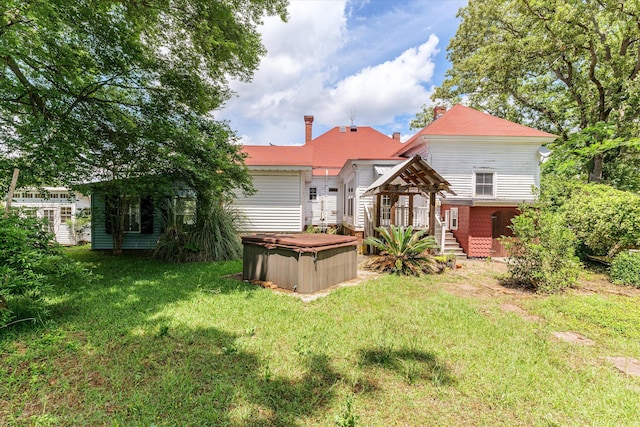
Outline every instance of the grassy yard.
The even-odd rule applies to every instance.
[[[640,296],[586,291],[542,297],[500,288],[495,277],[501,266],[471,261],[461,269],[438,276],[418,278],[381,277],[337,290],[310,303],[223,276],[241,271],[241,263],[169,265],[138,258],[119,258],[73,249],[73,256],[89,265],[99,279],[84,287],[71,283],[54,298],[51,321],[0,330],[0,425],[5,426],[206,426],[330,426],[354,416],[358,425],[376,426],[541,425],[586,425],[601,426],[640,425],[640,378],[618,372],[604,357],[623,355],[640,359]],[[557,340],[552,332],[572,331],[594,340],[596,345],[584,345]],[[522,311],[503,309],[518,306]]]

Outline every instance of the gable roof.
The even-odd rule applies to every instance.
[[[242,145],[242,151],[247,154],[244,163],[248,166],[305,166],[310,167],[312,163],[312,150],[307,146],[275,146],[253,145]]]
[[[418,155],[416,155],[397,165],[392,168],[370,185],[363,194],[363,196],[368,196],[380,193],[390,192],[395,193],[422,192],[425,193],[434,193],[445,191],[455,195],[448,182],[432,168]]]
[[[337,175],[347,160],[379,159],[396,158],[393,154],[402,148],[404,144],[369,127],[359,127],[337,126],[302,146],[272,146],[244,145],[241,150],[248,155],[244,163],[249,166],[306,166],[311,167],[315,170],[314,175]]]
[[[358,126],[354,128],[348,126],[335,127],[306,144],[313,148],[313,168],[321,168],[340,169],[348,159],[367,159],[388,158],[403,147],[402,143],[369,127]]]
[[[413,136],[397,154],[402,154],[421,142],[421,136],[474,136],[517,137],[530,137],[545,138],[551,141],[559,136],[526,126],[502,119],[460,104],[458,104],[453,107]]]

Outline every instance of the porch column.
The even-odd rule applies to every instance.
[[[432,192],[428,195],[430,195],[429,212],[429,217],[428,234],[433,236],[435,233],[435,224],[436,196],[435,192]]]
[[[414,194],[409,194],[409,201],[408,210],[409,208],[408,217],[408,224],[409,226],[413,226],[414,220],[413,205],[414,207],[413,201],[414,203]]]
[[[391,194],[390,199],[391,204],[390,209],[390,226],[395,226],[396,224],[396,207],[398,199],[398,195],[396,194]]]
[[[376,196],[376,200],[375,211],[374,215],[375,215],[374,223],[375,227],[379,227],[380,226],[381,218],[381,202],[382,196],[379,192]]]

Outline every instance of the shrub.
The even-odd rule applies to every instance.
[[[509,277],[508,282],[530,288],[538,292],[549,293],[559,291],[568,287],[575,286],[580,270],[580,264],[574,252],[575,236],[566,226],[561,215],[548,212],[528,207],[522,207],[522,214],[513,218],[511,227],[514,233],[514,237],[503,238],[502,241],[509,255],[507,263]]]
[[[217,261],[231,260],[239,258],[242,253],[242,247],[239,237],[239,229],[240,219],[238,213],[230,207],[214,203],[204,217],[192,224],[184,224],[173,219],[182,217],[171,212],[166,216],[170,219],[165,223],[164,230],[159,239],[153,254],[154,258],[174,262]]]
[[[598,184],[585,184],[580,190],[575,192],[569,201],[565,204],[564,209],[568,224],[572,229],[578,239],[586,248],[586,252],[592,255],[604,255],[612,258],[620,251],[640,246],[640,196],[634,193],[617,190],[609,186]]]
[[[46,311],[44,297],[55,285],[63,285],[71,281],[83,280],[88,274],[79,264],[66,256],[62,248],[55,242],[53,234],[46,232],[42,221],[34,218],[24,218],[12,213],[6,217],[0,217],[0,325],[5,325],[16,316],[16,307],[21,307],[25,314],[42,317]]]
[[[430,252],[438,246],[433,236],[425,236],[426,230],[419,231],[414,233],[413,227],[409,226],[408,228],[392,226],[388,229],[381,227],[375,228],[382,238],[368,237],[364,243],[375,247],[380,251],[380,255],[371,257],[367,264],[369,268],[401,275],[419,275],[425,273],[432,273],[436,271],[436,264]]]
[[[623,253],[619,253],[613,260],[610,269],[610,276],[613,283],[623,285],[629,285],[640,288],[640,253],[629,253],[625,252]]]

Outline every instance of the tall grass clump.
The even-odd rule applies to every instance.
[[[380,227],[375,228],[381,237],[370,237],[365,239],[364,243],[375,247],[380,251],[379,255],[371,257],[367,263],[367,267],[377,271],[381,271],[401,275],[412,275],[416,276],[426,273],[433,273],[437,270],[432,251],[437,248],[437,244],[433,236],[425,236],[426,230],[414,232],[413,227],[392,226],[388,228]]]
[[[237,259],[242,255],[242,247],[239,237],[239,229],[241,222],[240,213],[227,205],[214,203],[205,211],[198,211],[197,216],[193,221],[185,222],[185,216],[179,205],[171,204],[166,210],[164,228],[153,254],[154,258],[172,262],[223,261]]]

